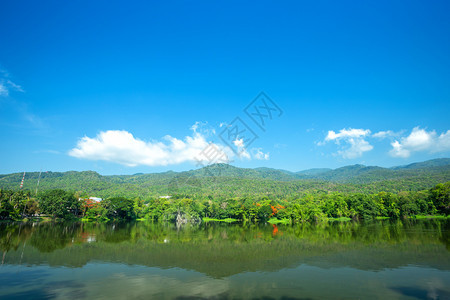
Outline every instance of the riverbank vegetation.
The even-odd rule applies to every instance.
[[[203,219],[210,221],[235,219],[245,222],[265,222],[271,220],[272,224],[280,221],[293,223],[298,222],[336,220],[389,218],[396,219],[405,217],[436,216],[448,216],[450,212],[450,182],[439,184],[428,190],[414,191],[402,191],[397,193],[381,192],[370,194],[361,193],[318,191],[289,196],[281,199],[258,195],[251,197],[234,197],[217,199],[194,195],[176,194],[171,197],[160,197],[144,199],[137,197],[133,199],[122,197],[110,197],[98,202],[91,199],[80,197],[78,193],[56,189],[44,191],[34,197],[29,191],[0,190],[0,219],[5,220],[20,220],[41,217],[46,217],[52,219],[76,219],[81,218],[86,221],[131,220],[135,219],[159,221],[180,222],[199,222]]]

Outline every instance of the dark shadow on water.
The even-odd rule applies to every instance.
[[[28,291],[13,293],[2,297],[3,300],[22,299],[38,300],[45,299],[51,299],[54,297],[49,295],[43,290],[41,289],[34,289]]]
[[[450,292],[438,289],[436,289],[432,291],[430,291],[416,287],[393,287],[391,289],[403,295],[404,296],[412,297],[418,299],[450,299]]]
[[[35,289],[31,289],[27,291],[23,291],[9,294],[1,297],[2,300],[11,299],[51,299],[58,298],[73,299],[84,299],[88,296],[84,289],[85,285],[72,281],[68,280],[66,281],[59,281],[49,282],[45,284],[42,288]],[[35,281],[43,280],[38,277],[37,276]]]
[[[9,273],[0,273],[0,289],[5,288],[16,286],[20,286],[25,287],[41,283],[44,277],[49,275],[49,273],[45,271],[39,270],[26,270],[28,271]]]

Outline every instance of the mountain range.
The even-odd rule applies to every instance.
[[[294,172],[278,169],[261,167],[257,168],[241,168],[226,164],[214,164],[199,169],[181,172],[168,171],[161,173],[155,173],[127,175],[115,175],[103,176],[93,171],[46,172],[41,174],[40,181],[38,185],[39,172],[27,172],[23,189],[32,191],[58,188],[77,191],[84,195],[107,197],[114,195],[127,195],[143,197],[155,197],[159,195],[169,195],[177,193],[226,197],[253,194],[290,195],[307,191],[315,191],[370,192],[385,191],[418,190],[430,188],[438,183],[450,181],[450,158],[441,158],[388,168],[375,166],[351,165],[335,169],[320,168]],[[18,189],[24,173],[0,174],[0,189]]]

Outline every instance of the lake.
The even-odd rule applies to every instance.
[[[0,248],[2,252],[2,261],[0,269],[0,299],[84,299],[262,299],[450,299],[450,220],[430,220],[379,221],[365,222],[332,222],[323,224],[271,225],[207,223],[178,227],[174,224],[163,224],[147,222],[98,224],[84,223],[0,223]]]

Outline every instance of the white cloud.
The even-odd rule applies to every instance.
[[[427,151],[431,153],[450,151],[450,130],[439,135],[434,131],[428,131],[415,126],[409,135],[396,140],[394,138],[402,135],[404,131],[395,132],[391,130],[381,131],[371,134],[370,129],[342,129],[337,133],[334,131],[328,131],[327,135],[324,140],[317,143],[318,146],[322,146],[332,140],[339,148],[336,154],[348,159],[360,157],[367,151],[371,151],[373,147],[366,139],[375,138],[381,140],[388,138],[392,141],[391,144],[392,148],[389,152],[390,156],[406,158],[410,156],[414,152]]]
[[[258,160],[269,160],[270,156],[270,154],[269,152],[265,153],[262,151],[262,148],[253,148],[251,152],[252,152],[253,157]]]
[[[450,151],[450,130],[447,130],[447,132],[440,135],[437,140],[436,150],[431,152],[441,152]]]
[[[391,156],[397,157],[401,157],[406,158],[410,156],[412,152],[428,151],[433,153],[437,152],[441,152],[450,151],[450,130],[438,136],[436,131],[427,131],[418,127],[415,127],[410,134],[406,137],[401,138],[400,141],[396,140],[390,144],[393,148],[389,152]]]
[[[390,137],[397,136],[398,134],[390,130],[386,130],[388,131],[380,131],[376,133],[375,133],[371,136],[377,138],[382,139]]]
[[[191,126],[191,130],[195,133],[199,133],[204,136],[207,137],[212,136],[216,134],[215,128],[209,125],[208,122],[201,122],[197,121],[194,125]]]
[[[243,139],[235,138],[237,139],[233,141],[233,143],[236,147],[240,148],[244,147],[244,141]]]
[[[336,153],[346,159],[353,159],[362,156],[364,152],[371,151],[374,147],[368,143],[365,139],[366,137],[370,136],[371,131],[368,129],[353,129],[351,128],[347,129],[343,128],[337,133],[334,131],[329,131],[324,141],[317,143],[320,147],[330,141],[334,141],[341,149]]]
[[[203,165],[219,162],[229,162],[235,155],[229,147],[208,141],[206,135],[198,132],[200,123],[196,122],[191,128],[193,132],[192,136],[186,136],[183,140],[167,135],[160,141],[145,141],[135,137],[130,132],[123,130],[114,130],[102,131],[95,138],[83,137],[77,143],[76,147],[70,150],[68,154],[73,157],[90,160],[100,160],[112,162],[132,167],[140,165],[153,166],[162,166],[178,164],[186,162],[199,163]],[[238,147],[240,159],[269,159],[269,153],[264,153],[260,148],[250,154],[244,147],[244,143],[243,139],[235,139],[234,144]]]
[[[239,153],[239,157],[242,159],[246,159],[250,160],[251,158],[251,156],[249,152],[245,149],[244,149],[240,152]]]
[[[336,140],[338,141],[342,139],[355,138],[360,138],[365,136],[370,135],[370,130],[366,129],[367,130],[361,129],[355,129],[349,128],[351,129],[344,129],[346,128],[339,130],[339,133],[335,133],[334,131],[328,131],[327,138],[326,136],[325,141],[329,141]]]
[[[232,142],[237,148],[237,153],[238,153],[240,158],[243,159],[251,159],[251,155],[250,154],[245,147],[244,140],[243,138],[239,139],[237,136],[236,139]]]
[[[237,152],[239,153],[239,157],[242,159],[249,159],[249,160],[253,158],[257,160],[269,160],[270,156],[270,152],[264,153],[261,148],[252,148],[249,154],[249,152],[246,147],[245,149],[244,139],[242,137],[241,139],[237,138],[233,141],[233,143],[237,148]]]
[[[200,154],[209,144],[203,135],[196,133],[193,127],[194,132],[193,136],[188,136],[183,140],[178,139],[170,136],[165,136],[162,141],[155,141],[147,142],[137,138],[127,131],[111,130],[101,132],[94,138],[85,137],[79,140],[76,147],[69,151],[69,155],[78,158],[92,160],[101,160],[113,162],[133,167],[138,165],[157,166],[162,166],[181,163],[189,161],[193,162],[197,159],[203,162],[206,158]]]
[[[401,157],[405,158],[410,156],[410,151],[406,149],[396,140],[397,141],[392,142],[391,145],[394,148],[389,152],[391,156],[397,157]]]
[[[362,153],[369,151],[373,149],[373,146],[369,144],[366,140],[362,139],[353,138],[349,138],[346,142],[350,144],[350,147],[344,150],[339,150],[338,153],[340,155],[344,158],[348,159],[352,159],[360,157],[364,154]]]

